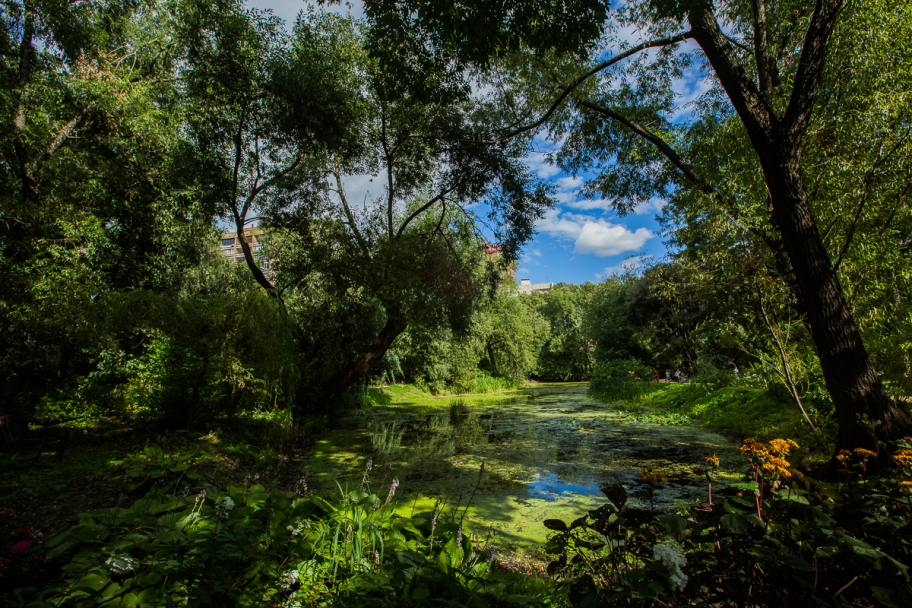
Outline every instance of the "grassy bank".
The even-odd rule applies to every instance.
[[[811,446],[817,444],[814,435],[795,403],[764,389],[739,386],[732,386],[714,389],[698,384],[661,384],[649,383],[640,398],[633,401],[619,402],[618,407],[633,418],[668,424],[696,424],[738,439],[754,437],[764,441],[776,438],[792,438],[802,445]]]

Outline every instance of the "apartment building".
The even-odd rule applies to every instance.
[[[244,236],[250,247],[254,257],[262,271],[268,275],[270,267],[270,260],[266,257],[262,251],[265,236],[265,232],[262,228],[253,227],[244,231]],[[245,261],[243,250],[235,232],[221,234],[221,250],[224,255],[236,263],[244,263]]]
[[[523,278],[517,287],[519,295],[523,295],[535,293],[545,293],[554,288],[554,282],[532,284],[529,278]]]

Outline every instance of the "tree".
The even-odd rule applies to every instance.
[[[0,273],[0,332],[4,337],[0,350],[4,373],[2,390],[28,403],[27,393],[70,382],[73,370],[83,376],[92,370],[105,345],[99,329],[97,303],[105,293],[132,288],[167,289],[179,282],[180,270],[200,260],[202,240],[210,235],[213,210],[194,195],[174,154],[181,144],[173,70],[177,47],[169,11],[156,2],[60,3],[28,0],[4,3],[0,41],[0,98],[9,118],[0,125]]]
[[[550,333],[540,352],[534,373],[536,377],[548,380],[584,380],[590,376],[592,364],[592,344],[585,334],[583,318],[590,302],[595,286],[588,282],[582,285],[576,285],[560,283],[547,293],[531,295],[532,305],[537,312],[547,320],[550,326]]]
[[[423,67],[422,79],[416,81],[408,70],[387,69],[365,55],[352,51],[348,73],[355,77],[359,111],[345,137],[309,148],[301,165],[308,170],[287,177],[285,190],[264,191],[259,211],[269,225],[282,233],[286,246],[278,252],[275,291],[301,292],[316,284],[338,303],[349,302],[358,313],[333,317],[346,325],[360,318],[362,322],[351,343],[356,344],[346,361],[334,361],[335,373],[320,380],[319,401],[330,402],[364,377],[410,324],[465,323],[487,280],[477,264],[484,238],[477,223],[488,219],[492,237],[513,257],[531,233],[533,223],[550,203],[547,188],[529,173],[521,160],[528,146],[521,140],[478,146],[478,142],[489,138],[491,114],[471,96],[466,73],[442,57],[422,58],[421,49],[406,45],[398,51]],[[318,15],[299,19],[290,48],[307,48],[310,38],[329,27],[345,27],[352,45],[366,44],[371,30],[362,37],[354,23]],[[378,187],[364,200],[350,200],[350,183],[367,178],[377,181]],[[477,204],[485,216],[479,217],[471,206]]]

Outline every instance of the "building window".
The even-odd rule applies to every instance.
[[[235,238],[223,238],[221,241],[221,245],[224,247],[230,246],[234,246],[235,242]]]

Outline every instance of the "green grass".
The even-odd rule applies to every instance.
[[[367,392],[367,407],[382,407],[405,410],[418,413],[450,408],[455,401],[460,401],[469,396],[473,404],[477,404],[487,401],[499,401],[512,398],[526,399],[527,395],[520,390],[519,386],[507,385],[502,389],[467,393],[433,394],[425,391],[413,384],[393,384],[386,386],[369,388]]]
[[[812,432],[795,404],[789,400],[783,400],[763,389],[747,387],[726,387],[713,390],[698,384],[662,384],[638,403],[644,414],[675,416],[696,421],[706,428],[721,432],[738,438],[753,437],[763,440],[775,438],[790,438],[809,446],[815,443]]]

